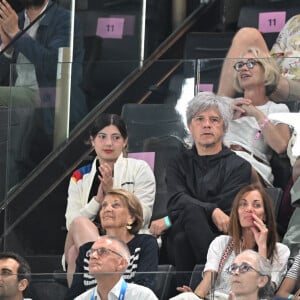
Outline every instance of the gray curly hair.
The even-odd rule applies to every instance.
[[[197,95],[189,102],[187,107],[186,112],[187,125],[189,126],[193,118],[197,114],[206,110],[210,108],[214,108],[219,112],[220,116],[223,120],[224,124],[224,131],[227,131],[229,122],[232,120],[233,115],[233,111],[230,105],[226,99],[211,92],[202,92]]]

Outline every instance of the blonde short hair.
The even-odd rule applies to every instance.
[[[241,54],[241,58],[243,58],[247,53],[251,53],[255,59],[259,61],[261,67],[263,68],[264,72],[265,85],[266,89],[266,94],[267,96],[271,94],[276,90],[280,77],[280,73],[277,65],[275,60],[271,57],[269,55],[265,54],[258,49],[259,48],[251,47]],[[235,90],[242,93],[244,91],[243,90],[240,85],[238,78],[238,72],[234,72],[233,85]]]

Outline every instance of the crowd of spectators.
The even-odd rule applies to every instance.
[[[234,260],[243,250],[250,249],[259,253],[270,266],[269,280],[264,281],[264,287],[269,281],[269,293],[274,294],[278,291],[278,296],[290,297],[297,286],[295,273],[297,258],[292,269],[286,274],[290,252],[287,246],[279,242],[276,225],[276,220],[273,203],[263,187],[272,186],[272,171],[268,162],[272,152],[285,153],[290,146],[291,129],[287,124],[269,120],[268,115],[273,112],[289,112],[285,105],[273,103],[279,100],[277,96],[280,92],[283,100],[297,96],[297,88],[293,89],[294,82],[277,68],[275,59],[268,55],[267,48],[260,48],[258,43],[239,44],[238,61],[229,60],[224,64],[223,74],[229,68],[226,64],[231,61],[230,72],[232,80],[226,86],[237,92],[244,92],[242,98],[230,100],[234,95],[226,92],[222,89],[222,74],[218,95],[211,93],[200,93],[187,103],[186,116],[188,129],[192,139],[192,147],[179,154],[177,158],[171,161],[167,170],[166,181],[169,195],[168,206],[168,215],[158,220],[153,220],[149,230],[155,237],[164,236],[171,262],[175,265],[178,274],[186,274],[177,276],[178,292],[184,292],[176,297],[185,299],[192,292],[189,286],[190,274],[196,264],[205,264],[203,279],[193,293],[204,299],[210,292],[213,277],[217,280],[213,290],[232,296],[232,293],[239,293],[232,288],[231,292],[232,279],[224,271],[230,269]],[[228,274],[249,272],[248,264],[245,272],[241,267]],[[266,165],[268,170],[257,167],[253,160]],[[239,31],[233,41],[232,49],[241,34]],[[234,134],[244,137],[242,144]],[[297,172],[297,162],[294,166],[294,176]],[[254,142],[264,142],[258,147]],[[289,93],[283,88],[289,85]],[[100,174],[99,181],[105,181]],[[297,189],[296,183],[292,189]],[[291,276],[294,281],[290,284]],[[231,147],[237,145],[239,149]],[[249,29],[252,34],[254,29]],[[263,276],[263,272],[257,274]],[[230,78],[227,73],[226,79]]]
[[[156,238],[163,236],[170,262],[179,273],[176,277],[179,295],[174,299],[204,298],[209,297],[214,280],[214,291],[234,299],[249,299],[270,298],[274,295],[291,299],[299,288],[299,253],[295,258],[293,265],[287,273],[291,245],[298,247],[299,210],[295,209],[285,236],[279,241],[273,202],[265,189],[273,184],[270,159],[273,152],[281,153],[292,152],[293,144],[291,140],[297,138],[296,131],[285,123],[268,119],[272,112],[288,112],[287,106],[277,102],[289,100],[300,100],[299,70],[294,67],[299,64],[300,14],[287,22],[270,53],[258,29],[244,28],[237,32],[222,69],[218,93],[200,93],[191,99],[187,99],[186,118],[192,145],[170,161],[167,169],[166,182],[168,190],[167,215],[158,220],[150,220],[155,197],[155,177],[149,165],[144,161],[127,157],[128,135],[125,122],[117,114],[101,114],[91,127],[89,140],[95,153],[93,162],[74,171],[69,184],[66,214],[66,226],[68,231],[65,243],[63,266],[67,272],[69,290],[65,299],[106,299],[112,294],[116,297],[140,297],[144,299],[156,299],[154,292],[154,275],[149,273],[157,271],[159,260],[159,247]],[[58,20],[48,27],[47,18],[62,18],[66,12],[47,0],[25,1],[26,13],[18,16],[7,1],[0,2],[0,27],[1,47],[5,48],[26,24],[48,9],[48,13],[30,31],[19,38],[13,47],[9,47],[0,59],[1,71],[5,71],[12,61],[31,63],[33,78],[24,76],[24,68],[17,69],[15,88],[22,82],[22,91],[15,94],[16,100],[21,97],[30,113],[25,121],[31,129],[32,118],[31,110],[44,101],[38,88],[53,86],[53,68],[39,69],[41,61],[53,62],[50,57],[57,56],[58,48],[66,45],[65,27],[58,30],[54,25],[61,24]],[[30,278],[29,265],[15,253],[0,254],[0,299],[22,299]],[[296,205],[299,198],[299,156],[291,158],[293,170],[292,202]],[[193,292],[189,285],[191,272],[197,263],[205,265],[203,279]],[[47,36],[50,40],[41,42],[39,32],[44,26],[50,31]],[[82,117],[86,107],[74,105],[80,110],[74,112],[74,122]],[[7,98],[0,89],[0,100]],[[287,56],[292,57],[288,64],[285,60]],[[235,98],[237,93],[244,93],[241,97]],[[247,283],[247,289],[240,288]],[[9,106],[8,102],[0,105]]]

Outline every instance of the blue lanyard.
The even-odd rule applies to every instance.
[[[123,280],[120,292],[118,299],[119,300],[123,300],[125,299],[125,295],[127,287],[127,282],[124,280]],[[90,300],[95,300],[96,298],[94,297],[96,297],[95,293],[96,295],[96,290],[97,286],[96,288],[95,286],[93,294],[91,296]]]
[[[124,280],[123,280],[120,292],[118,299],[119,300],[123,300],[125,299],[125,295],[127,287],[127,282]]]

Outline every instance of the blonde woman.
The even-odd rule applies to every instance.
[[[270,162],[273,152],[280,153],[286,152],[290,136],[290,130],[288,125],[275,121],[271,121],[268,117],[269,114],[279,112],[289,112],[288,107],[284,104],[279,104],[272,102],[269,98],[276,88],[280,75],[274,60],[255,48],[249,48],[233,66],[235,71],[234,76],[234,86],[237,91],[243,93],[243,97],[235,99],[223,98],[230,102],[234,110],[233,120],[229,123],[229,127],[224,139],[224,144],[230,148],[243,158],[250,162],[256,172],[253,172],[253,181],[257,181],[261,183],[265,186],[272,186],[273,178]]]

